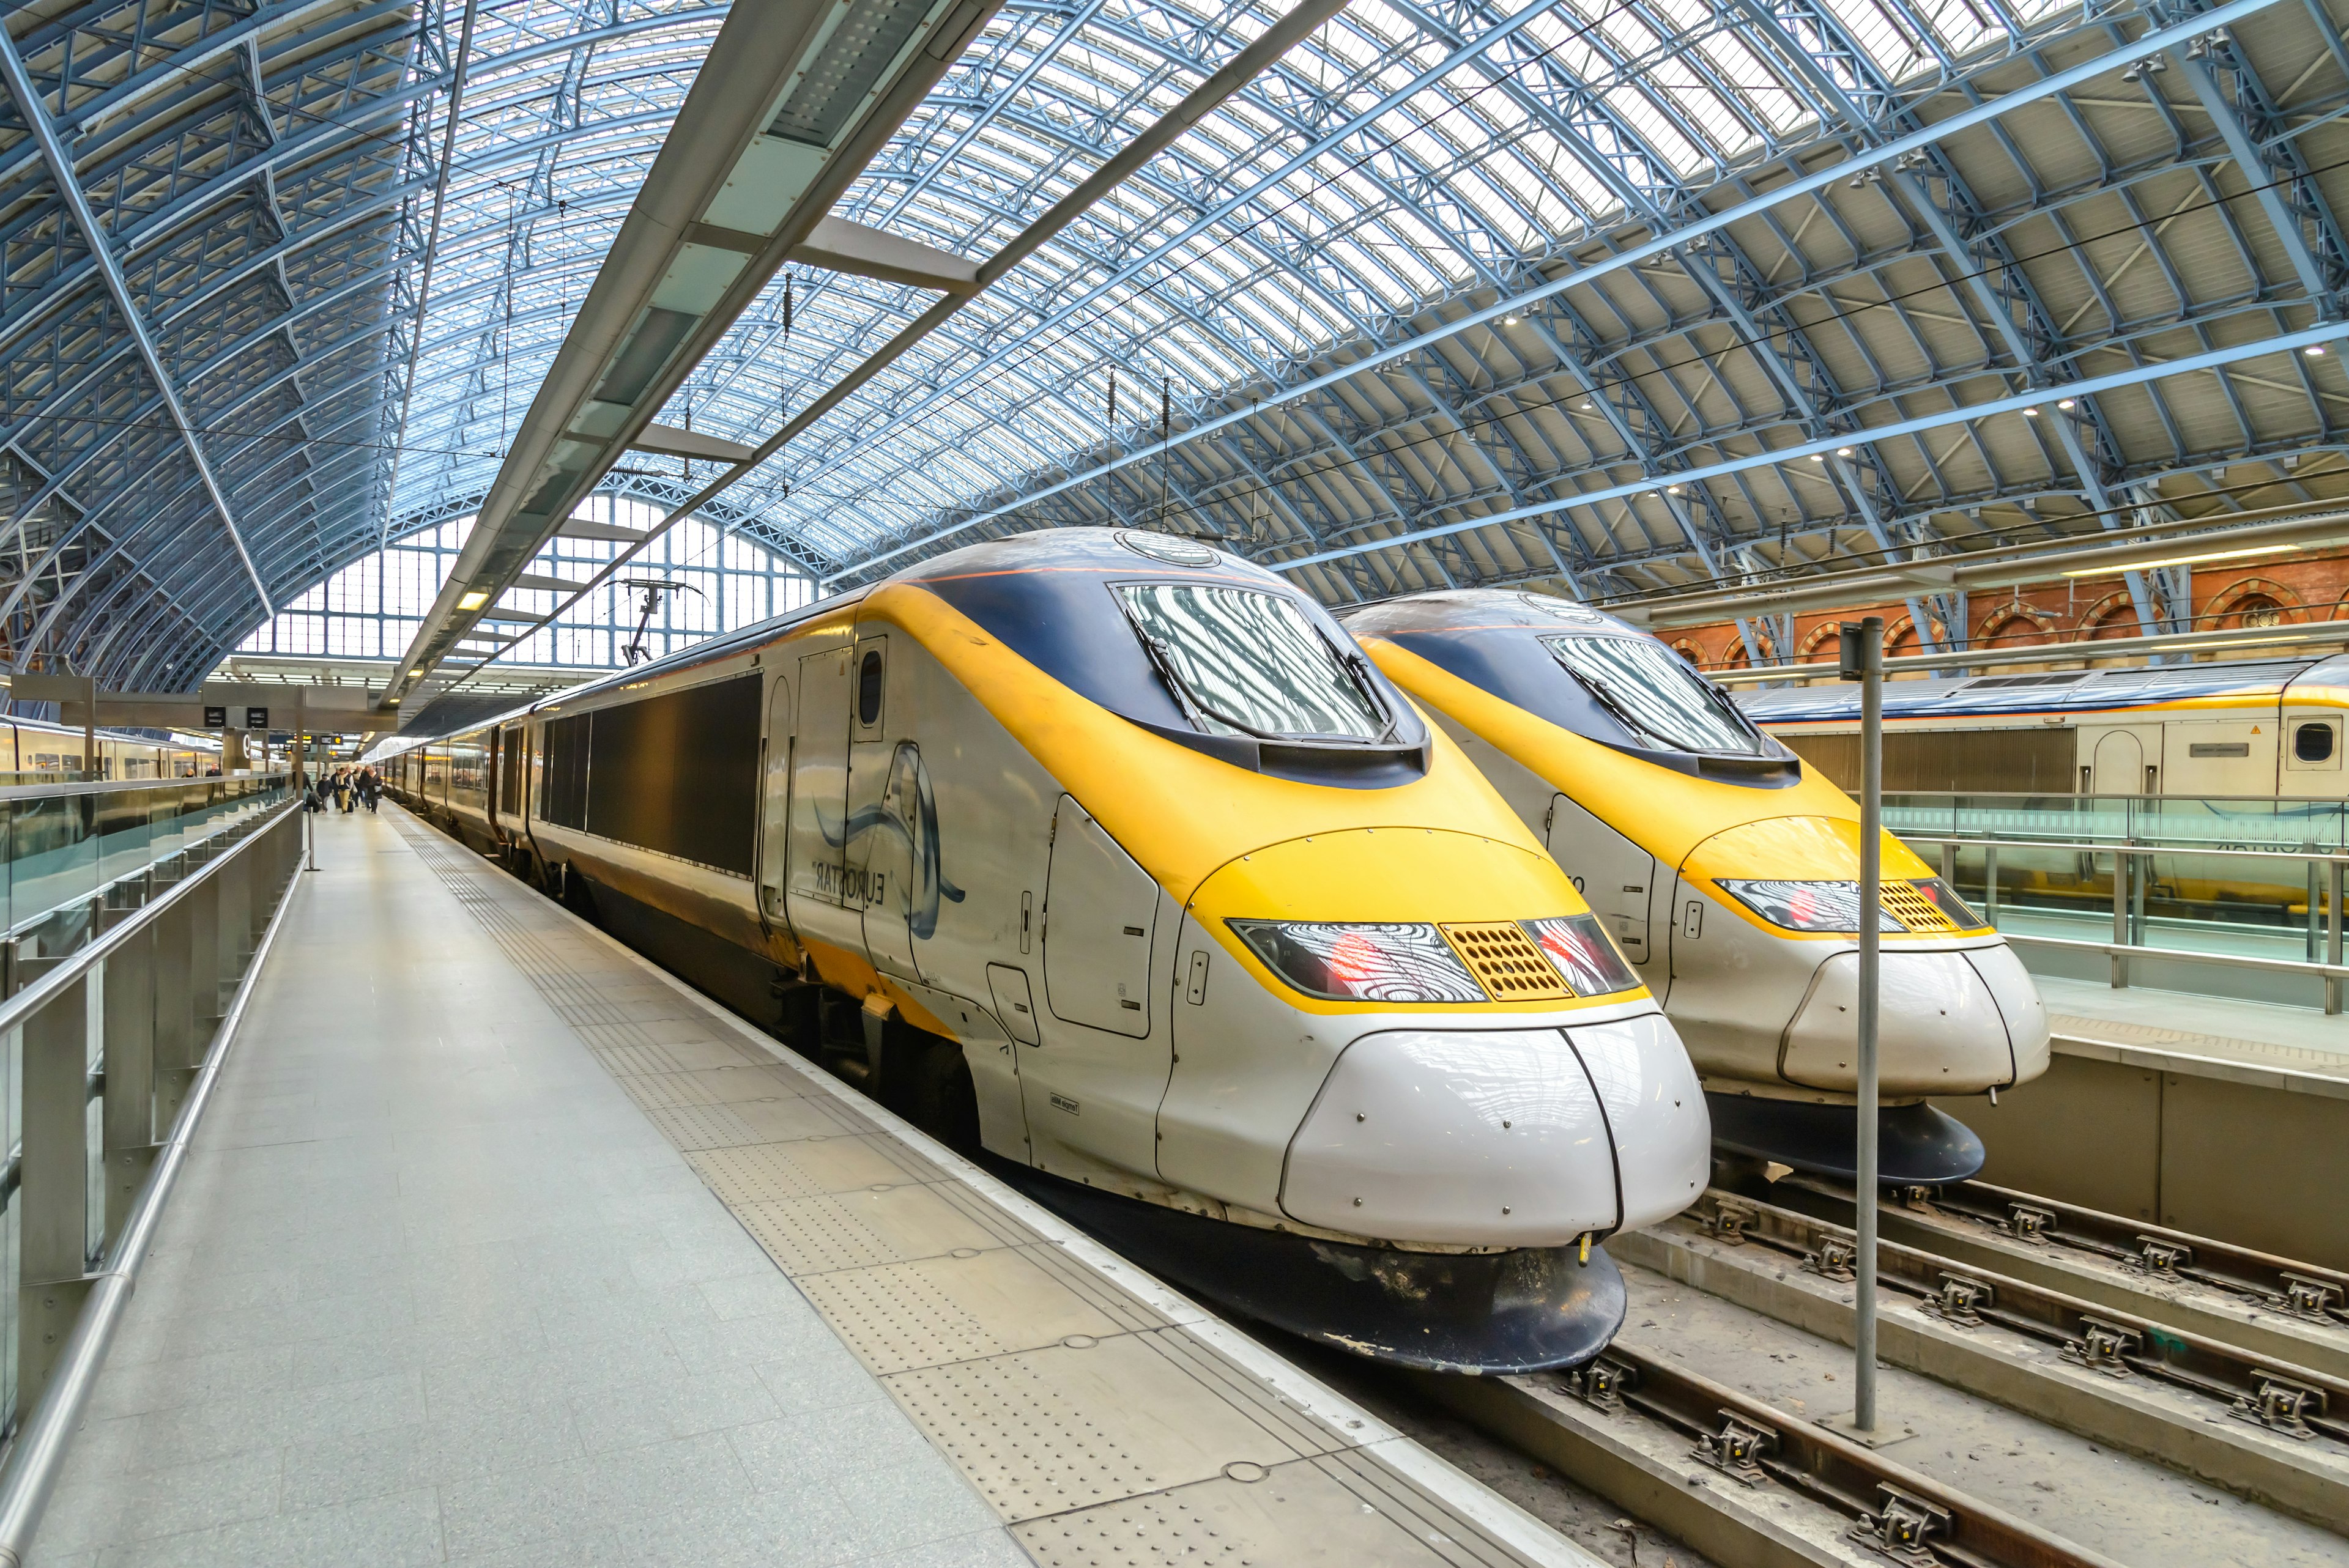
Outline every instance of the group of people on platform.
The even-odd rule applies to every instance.
[[[347,815],[362,805],[370,813],[376,811],[384,789],[382,779],[370,765],[355,769],[344,764],[319,777],[305,792],[307,809],[316,812],[335,809]]]

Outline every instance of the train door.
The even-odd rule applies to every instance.
[[[1055,810],[1040,921],[1042,1041],[1020,1063],[1019,1081],[1036,1158],[1046,1170],[1054,1169],[1058,1130],[1070,1130],[1071,1146],[1088,1159],[1103,1152],[1137,1171],[1154,1169],[1156,1111],[1171,1064],[1170,1034],[1162,1030],[1154,1041],[1153,950],[1162,893],[1157,884],[1073,799],[1062,794]],[[989,971],[1001,1001],[1005,971]]]
[[[833,947],[863,957],[861,900],[852,900],[848,882],[846,801],[854,650],[843,645],[823,653],[803,655],[800,661],[794,748],[794,780],[790,795],[785,898],[789,923],[802,944]]]
[[[762,917],[779,923],[788,922],[785,895],[789,814],[794,747],[791,679],[779,670],[773,675],[768,700],[762,773],[758,879]]]
[[[1158,892],[1157,883],[1069,796],[1061,795],[1055,816],[1045,897],[1043,945],[1047,1000],[1055,1017],[1133,1037],[1150,1033],[1150,956]]]
[[[893,735],[889,667],[890,640],[885,633],[860,634],[856,643],[847,786],[845,856],[848,885],[858,893],[864,948],[875,969],[905,979],[919,979],[913,955],[906,895],[912,877],[911,825],[894,806],[905,789],[892,782],[909,774],[919,758],[913,742]]]
[[[2159,725],[2082,731],[2084,792],[2098,795],[2129,796],[2159,793]]]
[[[1557,794],[1548,809],[1546,826],[1549,851],[1595,912],[1605,921],[1631,964],[1645,971],[1651,955],[1650,908],[1657,891],[1654,857],[1563,794]]]

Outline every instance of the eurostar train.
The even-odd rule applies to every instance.
[[[1709,1172],[1705,1105],[1676,1033],[1576,890],[1498,795],[1312,601],[1266,571],[1182,538],[1074,528],[969,546],[874,586],[405,751],[389,767],[398,796],[581,905],[611,930],[1154,1269],[1244,1313],[1354,1352],[1430,1367],[1492,1371],[1570,1365],[1598,1352],[1621,1321],[1622,1283],[1598,1241],[1672,1214],[1698,1196]]]
[[[1682,1035],[1704,1084],[1716,1142],[1731,1152],[1849,1177],[1856,1167],[1858,809],[1848,796],[1760,729],[1662,643],[1614,618],[1553,596],[1486,590],[1428,593],[1370,606],[1345,621],[1379,668],[1437,721],[1546,843],[1613,933]],[[1887,1183],[1940,1182],[1973,1175],[1985,1158],[1980,1138],[1925,1099],[1980,1095],[2037,1078],[2048,1066],[2049,1033],[2043,1002],[2013,951],[1924,863],[1888,833],[1882,842],[1879,1174]]]
[[[217,739],[175,734],[166,740],[101,727],[95,732],[97,776],[114,780],[186,779],[199,777],[219,767],[222,753]],[[85,771],[85,732],[80,728],[42,720],[18,717],[0,719],[0,783],[32,784]]]
[[[1888,681],[1884,688],[1884,788],[1898,790],[2255,798],[2340,801],[2349,791],[2343,762],[2344,717],[2349,717],[2349,655],[2322,658]],[[1839,685],[1743,692],[1737,705],[1755,723],[1840,779],[1857,777],[1858,687]]]

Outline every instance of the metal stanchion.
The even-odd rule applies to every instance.
[[[1857,1011],[1856,1284],[1854,1428],[1863,1435],[1877,1429],[1877,1285],[1878,1245],[1879,942],[1878,928],[1880,891],[1881,799],[1882,617],[1873,616],[1840,627],[1840,676],[1862,685],[1862,778],[1857,913],[1858,965]]]

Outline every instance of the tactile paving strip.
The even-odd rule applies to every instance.
[[[396,828],[911,1416],[990,1501],[1033,1558],[1051,1566],[1275,1564],[1306,1560],[1469,1566],[1595,1561],[1512,1522],[1532,1553],[1517,1552],[1355,1443],[1400,1440],[1340,1416],[1320,1417],[1116,1282],[1121,1264],[1081,1263],[795,1064],[765,1061],[709,1006],[668,987],[487,862],[393,810]]]

